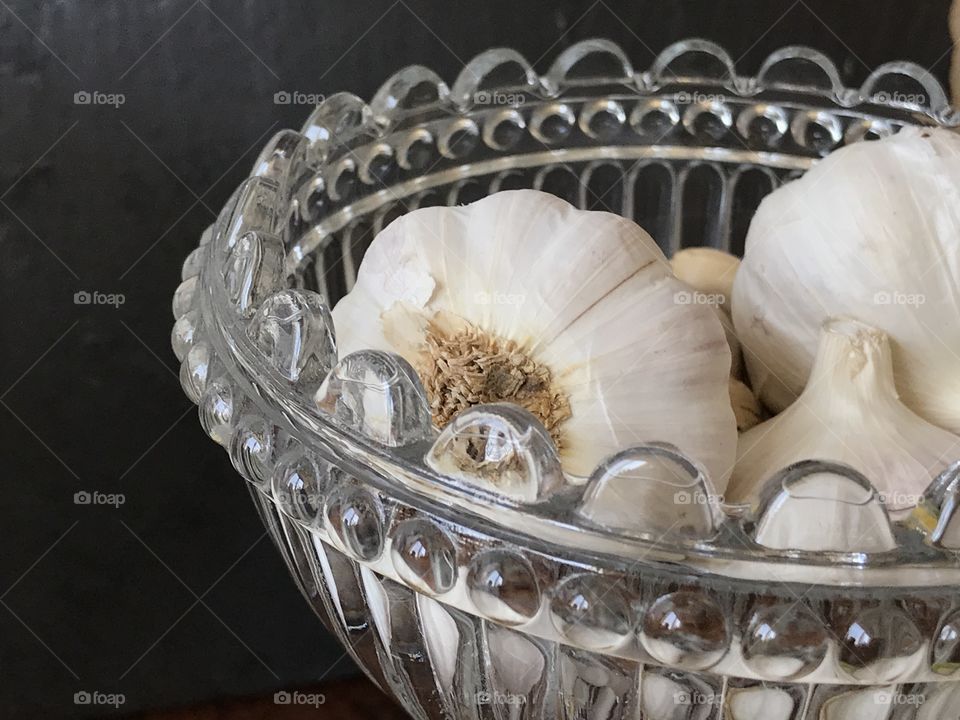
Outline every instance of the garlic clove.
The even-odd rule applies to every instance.
[[[678,681],[682,676],[671,676],[662,672],[657,672],[644,668],[641,680],[640,702],[642,707],[643,717],[676,719],[681,718],[685,719],[690,717],[692,689]]]
[[[452,688],[456,675],[460,645],[460,632],[456,622],[441,603],[418,592],[415,596],[421,628],[430,660],[438,682],[445,688]]]
[[[757,519],[753,538],[758,544],[772,549],[811,552],[865,553],[890,551],[897,547],[888,515],[875,490],[866,478],[851,468],[835,463],[808,459],[791,466],[773,476],[765,487],[754,514]]]
[[[729,253],[709,247],[692,247],[680,250],[674,254],[670,262],[675,276],[686,284],[705,295],[714,297],[717,302],[712,303],[729,313],[735,277],[740,265],[740,259]]]
[[[508,698],[529,698],[544,681],[546,661],[543,649],[526,635],[491,623],[484,623],[487,652],[487,660],[494,671],[492,682]]]
[[[797,708],[797,704],[792,696],[784,689],[773,687],[766,687],[761,685],[747,688],[729,688],[725,716],[732,720],[791,720]]]
[[[891,512],[902,513],[918,504],[931,478],[960,454],[960,438],[920,418],[900,401],[894,385],[893,351],[886,334],[854,320],[842,318],[830,321],[822,331],[819,351],[807,387],[799,399],[783,412],[743,433],[738,446],[738,459],[726,496],[738,502],[751,497],[774,473],[796,462],[814,458],[848,464],[871,480]]]
[[[871,687],[863,689],[844,690],[826,700],[821,707],[818,716],[818,720],[887,720],[890,716],[890,698],[896,695],[899,689],[895,684],[889,686]]]
[[[626,708],[635,707],[636,687],[636,666],[631,663],[625,663],[615,657],[608,657],[606,653],[583,652],[575,642],[572,647],[563,645],[558,646],[556,664],[558,708],[563,713],[556,715],[548,710],[539,715],[568,718],[601,719],[622,718],[626,716]],[[519,720],[519,712],[513,716]]]
[[[732,358],[731,376],[741,380],[745,379],[745,370],[740,343],[737,337],[731,315],[731,301],[735,277],[740,264],[740,259],[731,254],[709,247],[684,248],[673,255],[670,263],[675,276],[694,291],[689,297],[690,302],[710,305],[718,309],[718,316],[723,325]]]
[[[316,392],[315,399],[318,408],[334,417],[348,427],[375,441],[391,447],[404,446],[431,439],[433,435],[429,409],[423,388],[416,373],[402,357],[382,351],[363,350],[346,355],[332,370]]]
[[[760,423],[763,412],[759,402],[748,387],[743,382],[731,376],[729,383],[729,392],[731,404],[736,418],[738,431],[745,432]]]
[[[743,261],[736,275],[732,306],[734,323],[744,350],[752,387],[766,406],[777,412],[786,408],[803,390],[815,361],[822,324],[830,317],[853,316],[891,336],[896,366],[896,386],[903,402],[925,420],[960,434],[960,357],[953,349],[960,345],[960,213],[960,136],[948,129],[904,127],[898,134],[873,142],[855,143],[830,154],[797,180],[784,184],[763,200],[750,224]]]
[[[476,405],[460,413],[445,427],[425,458],[427,464],[441,474],[522,503],[543,502],[564,486],[559,457],[548,433],[533,415],[520,407],[507,404]]]
[[[456,411],[475,404],[514,402],[535,413],[557,442],[565,474],[582,484],[601,460],[613,453],[648,437],[670,442],[705,466],[719,490],[727,483],[736,450],[736,427],[726,385],[731,359],[714,308],[677,302],[677,294],[687,288],[672,276],[667,261],[650,236],[629,220],[609,213],[581,211],[549,194],[525,190],[496,193],[468,206],[423,208],[405,215],[378,234],[365,255],[354,288],[333,310],[341,354],[368,347],[400,353],[420,372],[432,403],[435,424],[442,428]],[[537,378],[531,398],[518,397],[502,383],[486,384],[494,371],[528,388],[527,378]]]
[[[384,649],[392,648],[391,607],[390,599],[379,576],[368,567],[361,565],[359,569],[364,598],[375,629]]]
[[[601,464],[590,479],[577,515],[595,525],[625,533],[652,538],[657,541],[668,538],[708,539],[716,534],[719,521],[719,499],[704,471],[685,457],[672,445],[651,444],[622,451]]]

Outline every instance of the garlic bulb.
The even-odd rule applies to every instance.
[[[733,501],[745,500],[757,491],[774,473],[798,461],[812,459],[847,463],[870,480],[891,512],[915,506],[932,479],[960,454],[960,438],[922,419],[899,401],[894,384],[893,359],[889,338],[883,333],[851,319],[836,319],[825,325],[808,385],[797,401],[780,414],[741,435],[737,462],[726,496]]]
[[[333,310],[341,355],[363,348],[385,349],[402,355],[418,370],[431,402],[434,424],[443,428],[457,412],[476,404],[502,402],[517,403],[538,418],[558,445],[564,472],[575,482],[584,481],[602,459],[625,447],[648,441],[668,441],[705,466],[721,492],[735,457],[736,429],[727,389],[730,360],[722,327],[711,307],[684,303],[681,294],[690,291],[671,274],[668,262],[649,235],[631,221],[609,213],[581,211],[554,196],[531,190],[500,192],[464,207],[419,209],[395,221],[374,239],[362,262],[354,288]]]
[[[960,290],[960,137],[948,130],[905,128],[897,135],[874,142],[855,143],[828,156],[801,178],[783,186],[763,200],[751,224],[733,292],[733,319],[744,351],[753,390],[774,411],[782,410],[801,393],[813,363],[819,330],[828,317],[852,316],[889,334],[892,342],[897,388],[905,404],[929,421],[960,433]]]

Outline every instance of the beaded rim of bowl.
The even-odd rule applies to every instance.
[[[668,574],[718,574],[726,583],[748,578],[825,585],[850,583],[850,568],[860,569],[852,583],[868,587],[899,585],[946,588],[960,580],[953,548],[943,542],[959,506],[956,466],[934,480],[909,527],[888,528],[898,547],[836,552],[776,549],[757,542],[756,531],[771,503],[768,497],[760,507],[721,508],[710,498],[704,521],[710,533],[681,538],[645,532],[616,532],[584,522],[567,496],[560,495],[532,505],[518,503],[439,474],[422,461],[438,437],[406,417],[386,440],[318,410],[312,399],[329,369],[315,343],[297,346],[298,357],[275,345],[292,308],[298,317],[296,332],[322,339],[328,317],[311,305],[311,293],[301,288],[289,297],[291,278],[349,220],[383,205],[392,198],[507,168],[518,134],[528,133],[550,152],[578,152],[609,142],[611,132],[645,133],[649,123],[668,123],[679,134],[666,152],[732,160],[755,155],[786,171],[802,171],[839,144],[890,134],[907,122],[955,127],[960,120],[937,81],[918,64],[888,62],[872,72],[860,88],[845,88],[835,65],[819,51],[801,47],[782,48],[768,57],[755,77],[738,76],[728,52],[708,41],[692,39],[666,47],[646,72],[635,71],[622,48],[606,40],[586,40],[563,51],[546,74],[540,76],[516,51],[493,48],[470,61],[450,88],[434,72],[416,65],[391,75],[369,104],[346,92],[331,96],[315,109],[300,132],[280,131],[260,154],[252,171],[184,264],[183,282],[174,296],[174,348],[181,361],[181,380],[188,397],[199,405],[203,429],[226,448],[240,473],[293,519],[327,535],[358,559],[369,562],[382,555],[394,514],[420,513],[453,529],[461,520],[493,543],[507,543],[546,555],[561,554],[565,562],[627,573],[638,564]],[[277,486],[276,474],[298,462],[346,482],[306,503],[314,512],[296,511]],[[330,517],[345,493],[359,493],[373,536],[361,543]],[[436,149],[436,172],[423,177],[417,143]],[[834,472],[853,484],[862,481],[854,471],[812,464],[799,472]],[[387,187],[381,178],[390,165],[406,177]],[[693,464],[690,488],[701,489],[702,472]],[[578,131],[576,147],[550,149]],[[632,449],[648,455],[663,450],[654,445]],[[408,399],[413,391],[401,382],[395,391]],[[800,107],[796,97],[821,105]]]

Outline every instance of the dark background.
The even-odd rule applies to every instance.
[[[860,84],[871,68],[891,59],[909,59],[928,67],[945,83],[949,57],[945,1],[914,3],[869,0],[581,2],[330,2],[183,0],[156,2],[38,2],[0,0],[0,272],[3,306],[0,318],[0,448],[4,486],[0,498],[0,718],[100,715],[107,711],[74,706],[76,691],[124,692],[122,713],[301,686],[355,671],[300,599],[224,452],[205,437],[177,381],[177,363],[169,348],[170,302],[184,258],[275,130],[300,126],[311,108],[273,104],[275,91],[327,94],[346,89],[368,98],[393,70],[410,63],[428,64],[451,83],[467,59],[490,46],[515,46],[542,72],[565,47],[581,39],[604,35],[621,43],[638,69],[648,66],[654,53],[682,37],[703,36],[727,46],[742,73],[754,72],[767,54],[786,44],[811,44],[837,61],[848,84]],[[74,504],[75,491],[124,493],[125,503],[117,509]],[[73,295],[82,290],[124,294],[122,307],[75,305]],[[120,108],[74,104],[75,92],[124,93]]]

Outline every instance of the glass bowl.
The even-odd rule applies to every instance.
[[[388,353],[362,352],[338,359],[329,308],[352,287],[362,255],[377,231],[418,206],[463,204],[503,189],[540,188],[585,209],[607,209],[637,220],[667,253],[701,244],[741,253],[749,219],[762,197],[839,146],[889,135],[908,123],[955,127],[959,121],[932,75],[908,62],[878,67],[860,88],[844,87],[834,63],[810,48],[788,47],[771,54],[754,78],[738,74],[728,53],[708,41],[692,39],[669,46],[641,73],[611,41],[591,40],[571,46],[541,76],[515,51],[493,48],[470,61],[451,87],[430,70],[416,65],[394,74],[368,103],[350,94],[332,95],[316,108],[301,131],[279,132],[186,261],[174,302],[173,342],[185,391],[198,406],[202,427],[227,450],[306,600],[359,666],[415,718],[644,718],[648,720],[776,720],[874,718],[940,720],[960,706],[960,464],[941,474],[905,520],[891,521],[870,482],[849,468],[812,459],[784,469],[753,505],[724,505],[714,494],[701,466],[660,441],[631,447],[600,465],[586,486],[556,489],[541,481],[551,464],[550,449],[524,416],[502,406],[466,411],[441,433],[432,427],[423,389],[409,365]],[[777,514],[787,503],[802,514],[822,508],[809,480],[827,474],[846,489],[842,515],[867,524],[867,539],[854,548],[814,548],[791,542]],[[477,483],[469,468],[453,476],[438,470],[466,438],[492,439],[520,468],[521,494],[507,497]],[[642,518],[623,528],[588,510],[604,488],[625,479],[637,489]]]

